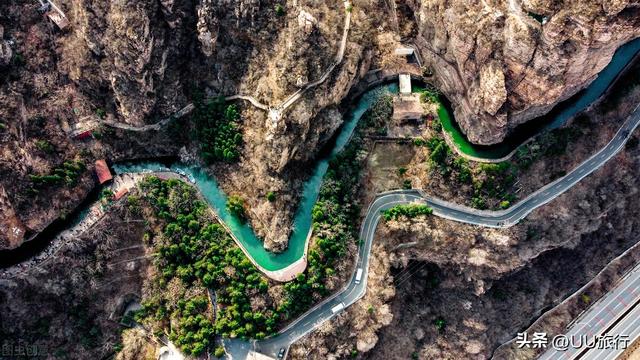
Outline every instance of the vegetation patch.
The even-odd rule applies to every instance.
[[[436,104],[440,103],[440,93],[437,89],[433,88],[426,88],[420,91],[420,101],[424,103],[432,103]]]
[[[227,211],[238,218],[243,222],[246,222],[247,219],[245,209],[245,204],[244,199],[236,195],[231,195],[227,200],[226,207]]]
[[[362,128],[366,127],[371,129],[375,135],[382,136],[387,135],[388,129],[388,123],[393,113],[393,97],[390,95],[385,95],[376,100],[374,103],[363,115],[360,121]]]
[[[71,186],[76,184],[79,177],[86,169],[85,164],[79,160],[72,161],[65,161],[61,166],[54,168],[51,173],[44,175],[29,175],[31,181],[33,185],[32,191],[38,192],[36,188],[43,188],[52,185],[63,185]]]
[[[226,105],[224,98],[221,97],[205,101],[201,94],[196,94],[194,101],[194,106],[193,119],[195,126],[194,136],[200,144],[201,155],[207,163],[212,163],[217,161],[234,162],[238,161],[240,157],[240,149],[243,141],[239,123],[240,119],[240,115],[236,105]]]
[[[35,142],[36,147],[41,151],[47,154],[51,154],[55,152],[55,148],[54,147],[48,140],[40,139]]]
[[[152,225],[152,234],[145,239],[157,255],[154,262],[157,272],[143,298],[142,309],[136,315],[136,320],[148,326],[160,335],[166,333],[186,354],[197,355],[213,348],[216,333],[234,337],[263,337],[267,328],[266,321],[270,314],[264,315],[265,305],[252,308],[251,299],[263,296],[269,284],[238,248],[222,226],[213,222],[207,205],[197,198],[195,189],[182,181],[174,179],[164,181],[154,177],[148,177],[139,184],[143,194],[142,199],[131,202],[138,212],[139,201],[151,209]],[[212,307],[207,296],[206,288],[214,289],[219,306],[216,323],[212,317]]]
[[[101,192],[100,194],[100,198],[101,204],[105,206],[110,204],[113,202],[115,195],[111,189],[109,188],[104,188]]]
[[[432,178],[438,181],[455,182],[470,198],[470,205],[475,208],[481,209],[494,208],[508,208],[516,198],[512,191],[519,169],[510,162],[506,162],[487,164],[472,164],[466,159],[453,152],[448,145],[442,135],[442,126],[439,118],[434,118],[430,125],[433,134],[427,139],[418,138],[413,141],[414,146],[425,147],[429,149],[428,161]],[[569,135],[564,133],[553,136],[555,147],[551,145],[550,139],[544,149],[554,149],[546,151],[560,151],[560,137]],[[434,92],[425,101],[435,101],[431,97],[439,96]],[[423,95],[429,93],[425,91]]]
[[[382,211],[383,218],[387,221],[396,220],[401,217],[409,218],[414,218],[418,216],[425,215],[430,215],[433,213],[433,209],[427,205],[421,204],[408,204],[406,205],[398,205],[388,209]]]
[[[531,165],[544,156],[549,157],[556,157],[566,153],[568,144],[576,141],[583,133],[580,129],[574,126],[570,126],[549,131],[542,134],[529,143],[518,148],[514,157],[514,161],[520,169],[528,169]]]
[[[487,209],[487,204],[486,199],[493,199],[499,201],[499,208],[507,208],[515,200],[515,196],[511,191],[512,185],[515,183],[517,171],[510,162],[503,162],[499,163],[480,164],[473,179],[473,184],[474,194],[470,204],[477,209]]]

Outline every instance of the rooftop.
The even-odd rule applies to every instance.
[[[46,14],[48,18],[52,20],[61,30],[65,29],[70,23],[66,16],[63,14],[59,12],[54,9],[50,11]]]
[[[113,178],[109,168],[105,160],[101,159],[102,160],[96,160],[95,165],[95,171],[98,178],[99,184],[103,184],[109,181]]]
[[[414,54],[414,49],[406,47],[399,47],[394,50],[394,54],[398,56],[409,56]]]
[[[273,360],[275,359],[271,357],[254,351],[250,351],[247,357],[248,360]]]
[[[399,76],[399,80],[400,94],[411,94],[412,90],[411,89],[411,78],[409,74],[400,74]]]
[[[395,120],[416,120],[421,118],[424,112],[422,105],[419,99],[419,94],[412,94],[408,96],[402,96],[394,98],[393,109],[393,113],[392,118]]]
[[[120,190],[114,195],[114,200],[116,200],[116,201],[120,199],[129,192],[129,190],[128,188],[124,188]]]

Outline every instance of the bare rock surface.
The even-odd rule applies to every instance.
[[[548,0],[454,2],[442,1],[410,1],[417,18],[418,35],[416,42],[446,94],[454,103],[456,120],[472,142],[480,144],[498,144],[516,126],[546,113],[561,101],[568,98],[587,86],[608,63],[618,47],[640,35],[640,9],[630,1],[585,1],[560,3]]]
[[[545,113],[562,100],[584,88],[609,61],[614,51],[622,44],[640,35],[640,9],[629,1],[591,1],[561,4],[549,0],[501,1],[398,1],[399,16],[396,20],[386,1],[355,0],[351,10],[352,20],[344,58],[321,85],[304,94],[301,99],[277,120],[241,101],[244,145],[239,165],[218,165],[213,169],[226,193],[243,195],[248,207],[249,222],[271,251],[286,248],[301,184],[310,174],[313,161],[344,120],[340,106],[351,89],[371,68],[388,66],[397,62],[392,50],[410,41],[417,45],[426,66],[431,67],[443,92],[452,100],[459,124],[473,142],[485,144],[499,143],[515,126]],[[273,107],[308,83],[320,79],[336,58],[344,29],[345,9],[342,1],[206,0],[164,0],[159,2],[64,0],[58,4],[71,22],[68,28],[60,32],[41,18],[35,4],[22,1],[1,4],[0,64],[13,63],[10,67],[13,79],[0,87],[0,99],[23,99],[25,117],[36,116],[39,110],[58,122],[65,131],[99,114],[109,120],[139,126],[171,115],[191,101],[193,89],[202,89],[210,96],[245,94]],[[267,203],[265,196],[270,191],[280,195],[275,203]],[[400,39],[398,28],[411,30],[409,39]],[[21,140],[20,126],[7,126]],[[22,114],[5,112],[7,118],[18,119]],[[100,156],[113,156],[106,150]]]

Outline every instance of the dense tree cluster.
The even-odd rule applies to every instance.
[[[421,204],[408,204],[406,205],[398,205],[388,209],[382,211],[383,218],[387,221],[396,220],[401,217],[412,218],[422,215],[429,215],[433,213],[433,209],[427,205]]]
[[[460,185],[472,185],[473,193],[470,206],[480,209],[485,209],[489,207],[490,202],[497,205],[493,207],[508,208],[515,199],[515,195],[511,191],[516,178],[518,169],[507,162],[487,164],[481,164],[472,168],[468,160],[454,153],[447,144],[439,131],[434,131],[435,134],[428,139],[415,139],[412,143],[416,146],[426,146],[429,150],[429,164],[432,171],[436,171],[444,178],[457,180]],[[433,129],[442,129],[439,119],[434,119],[431,125]]]
[[[246,217],[244,199],[237,195],[233,195],[228,197],[226,205],[226,208],[228,212],[235,216],[243,222],[246,222]]]
[[[487,208],[485,199],[499,199],[501,208],[507,208],[515,199],[515,195],[510,192],[512,186],[516,179],[517,170],[508,162],[480,164],[477,174],[473,179],[474,195],[472,199],[472,206],[481,209]]]
[[[164,181],[154,177],[148,177],[140,185],[144,193],[143,199],[152,207],[157,217],[162,220],[162,232],[153,237],[153,245],[158,255],[155,264],[161,274],[159,291],[168,284],[177,281],[184,284],[185,288],[204,287],[214,290],[220,307],[215,324],[207,316],[209,303],[206,297],[193,298],[186,302],[171,303],[160,297],[145,298],[141,319],[152,317],[166,325],[169,319],[177,319],[178,327],[172,322],[170,338],[189,354],[196,355],[212,346],[214,334],[232,337],[259,338],[275,331],[275,319],[273,312],[265,314],[253,309],[250,302],[251,298],[265,293],[270,285],[232,240],[221,225],[212,222],[206,204],[197,198],[195,188],[178,180]]]
[[[212,345],[212,339],[215,334],[215,330],[213,324],[207,316],[209,305],[209,299],[205,296],[197,296],[192,298],[178,300],[176,309],[172,317],[177,319],[177,326],[172,327],[171,337],[179,347],[188,354],[195,355],[201,354]]]
[[[52,172],[46,175],[30,175],[30,179],[35,187],[43,187],[47,185],[59,185],[64,184],[70,186],[76,184],[78,178],[86,169],[85,164],[79,160],[75,160],[73,161],[66,161],[60,166],[54,168]],[[35,189],[33,191],[38,192]]]
[[[430,103],[439,104],[440,102],[440,94],[438,90],[434,88],[427,88],[429,89],[424,89],[420,91],[420,98],[421,102],[426,103]]]
[[[393,97],[389,95],[385,95],[376,100],[372,106],[363,115],[360,121],[363,127],[372,128],[376,135],[385,136],[388,130],[387,128],[389,119],[390,119],[393,113]]]
[[[195,126],[195,137],[200,142],[201,154],[205,161],[209,163],[219,161],[234,162],[240,159],[240,148],[242,144],[242,135],[239,124],[240,116],[238,109],[236,105],[226,105],[224,98],[220,97],[206,101],[200,94],[197,94],[194,100],[194,107],[193,118]]]

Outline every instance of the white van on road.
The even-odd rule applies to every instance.
[[[362,278],[363,270],[362,268],[358,268],[356,274],[355,280],[355,284],[360,284]]]
[[[333,307],[332,308],[331,310],[333,314],[334,314],[344,309],[345,307],[344,303],[341,302]]]

